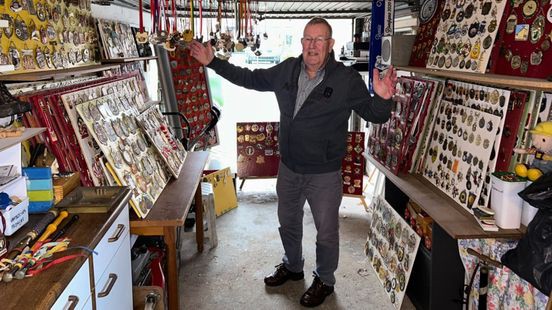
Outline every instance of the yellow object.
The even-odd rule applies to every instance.
[[[53,201],[53,190],[42,190],[38,191],[28,191],[28,196],[30,201]]]
[[[68,216],[68,212],[66,211],[61,211],[58,216],[52,223],[48,225],[46,229],[43,233],[38,240],[39,241],[43,241],[47,239],[57,228],[62,221]]]
[[[531,134],[535,134],[552,137],[552,121],[545,121],[547,122],[542,122],[538,124],[531,130],[530,131]]]
[[[528,170],[527,176],[529,180],[534,182],[535,181],[543,175],[542,171],[536,168],[532,168]]]
[[[521,163],[518,163],[515,167],[515,172],[517,176],[522,177],[524,178],[528,176],[528,169],[526,165]]]
[[[203,179],[204,182],[208,182],[212,184],[213,188],[213,193],[215,205],[215,211],[217,217],[237,207],[237,198],[235,189],[232,178],[232,175],[229,167],[228,167],[206,175]]]

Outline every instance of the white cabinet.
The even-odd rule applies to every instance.
[[[96,309],[132,309],[132,283],[130,249],[129,209],[127,204],[123,208],[94,249],[95,254],[91,256],[71,281],[57,300],[52,309],[92,309],[93,301],[95,301]],[[92,261],[92,270],[89,269],[88,260]],[[91,295],[94,290],[95,296]]]
[[[52,307],[51,309],[92,309],[92,304],[90,301],[91,292],[90,279],[90,260],[87,259],[60,296]]]
[[[128,243],[130,245],[129,239],[125,240],[125,238],[129,233],[129,216],[128,207],[126,207],[115,220],[95,248],[96,254],[93,255],[94,277],[97,281],[102,277],[111,261],[115,259],[115,255],[117,251],[124,243]],[[129,264],[130,262],[130,251],[126,251],[129,258]]]
[[[96,303],[97,309],[132,309],[133,304],[132,297],[131,265],[130,258],[130,244],[129,233],[123,239],[124,242],[102,276],[96,284]]]
[[[130,247],[129,211],[127,206],[116,219],[95,249],[98,254],[94,256],[93,262],[94,270],[96,301],[97,309],[132,309],[132,281],[131,270]]]

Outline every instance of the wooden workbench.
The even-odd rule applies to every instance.
[[[125,206],[130,198],[130,190],[126,190],[126,194],[116,203],[117,207],[106,213],[79,214],[79,219],[69,230],[67,235],[71,240],[69,249],[61,253],[61,256],[73,254],[82,254],[83,256],[52,267],[36,276],[14,281],[8,283],[0,282],[0,298],[3,309],[48,309],[54,304],[80,268],[91,254],[87,251],[83,248],[94,249],[122,211],[129,212]],[[43,214],[30,215],[29,222],[12,236],[8,238],[12,247],[42,218]]]
[[[131,217],[130,224],[131,234],[147,236],[163,236],[165,242],[167,246],[167,275],[168,279],[167,288],[169,309],[179,309],[178,271],[177,258],[178,257],[176,240],[176,233],[177,227],[183,226],[193,200],[195,197],[196,225],[196,234],[197,248],[199,252],[203,252],[203,240],[204,236],[203,225],[203,211],[201,195],[201,178],[208,159],[208,152],[204,151],[200,152],[189,152],[187,156],[178,178],[169,182],[145,219],[139,219],[136,217]]]

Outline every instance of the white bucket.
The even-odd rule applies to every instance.
[[[520,228],[522,211],[523,200],[519,197],[518,193],[524,189],[526,181],[516,182],[504,181],[497,177],[493,173],[492,178],[491,201],[491,207],[495,212],[494,218],[497,226],[503,229],[516,229]]]

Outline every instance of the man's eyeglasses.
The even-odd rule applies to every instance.
[[[301,38],[302,45],[303,44],[309,46],[310,44],[314,42],[315,45],[318,46],[322,46],[324,42],[332,38],[326,38],[319,36],[321,37],[312,38],[314,37],[305,37]]]

